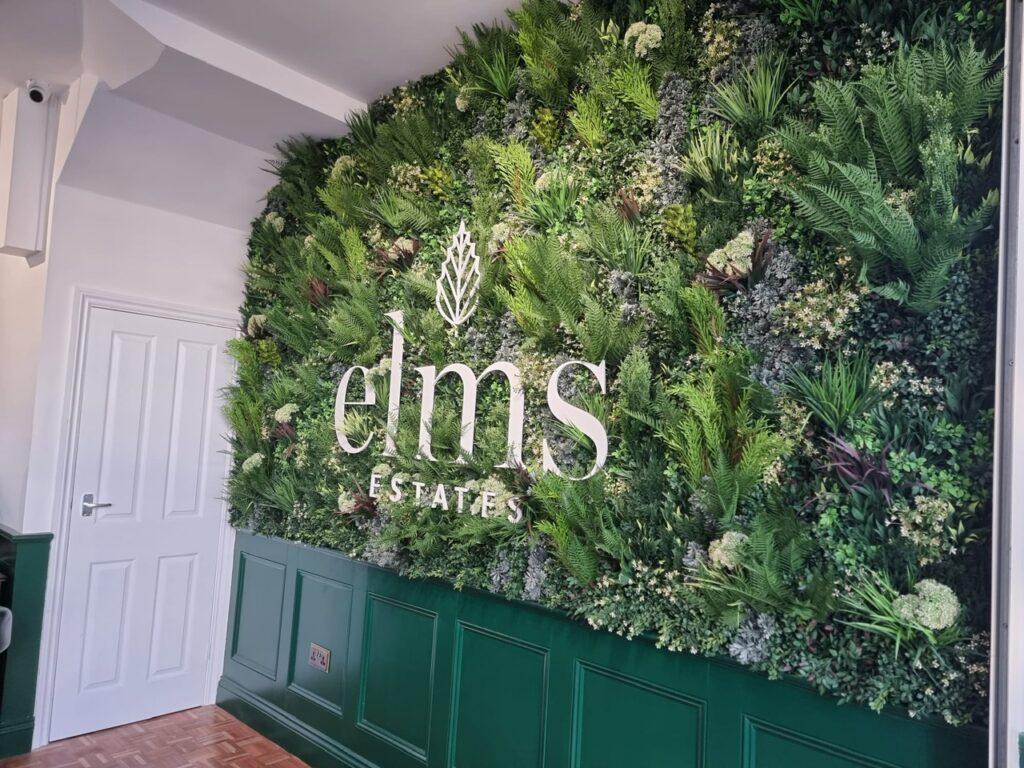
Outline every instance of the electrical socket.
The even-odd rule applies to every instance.
[[[308,664],[312,667],[326,673],[330,671],[331,650],[312,642],[310,644],[309,659]]]

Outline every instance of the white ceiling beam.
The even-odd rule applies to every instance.
[[[210,30],[141,0],[107,0],[165,46],[202,61],[218,69],[244,79],[342,122],[353,112],[363,110],[367,105],[361,100],[283,65],[278,61],[252,50]]]

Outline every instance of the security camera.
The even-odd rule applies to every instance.
[[[30,80],[26,84],[26,89],[30,99],[33,103],[40,104],[45,103],[50,98],[51,92],[49,84],[41,81]]]

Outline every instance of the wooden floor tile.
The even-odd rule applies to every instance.
[[[307,768],[306,764],[288,753],[218,707],[208,706],[177,713],[133,724],[53,743],[30,754],[0,761],[0,768],[267,768]]]

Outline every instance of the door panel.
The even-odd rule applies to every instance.
[[[130,596],[134,562],[130,561],[90,563],[86,592],[86,614],[96,618],[85,627],[85,637],[81,647],[79,691],[87,691],[122,683],[124,634],[131,607]]]
[[[158,562],[154,604],[155,613],[149,653],[149,679],[179,673],[188,666],[188,642],[192,621],[192,610],[195,599],[197,554],[182,555],[161,557]]]
[[[204,459],[208,435],[206,415],[211,409],[210,399],[214,396],[208,385],[217,350],[215,344],[180,341],[176,354],[175,390],[170,438],[170,455],[167,467],[165,502],[163,512],[165,516],[199,516],[203,511],[201,491],[205,482]]]
[[[152,337],[114,332],[111,336],[108,382],[103,410],[103,418],[99,428],[103,438],[100,446],[98,480],[95,490],[96,497],[110,502],[112,506],[97,513],[102,520],[117,517],[135,518],[139,487],[145,442],[146,418],[149,407],[155,341]]]
[[[77,444],[73,453],[73,493],[50,739],[55,740],[203,704],[213,619],[213,594],[224,510],[220,497],[226,468],[224,426],[218,392],[230,383],[232,367],[223,347],[233,333],[226,328],[106,309],[91,310],[85,346]],[[82,495],[92,493],[96,502],[109,505],[83,515]]]

